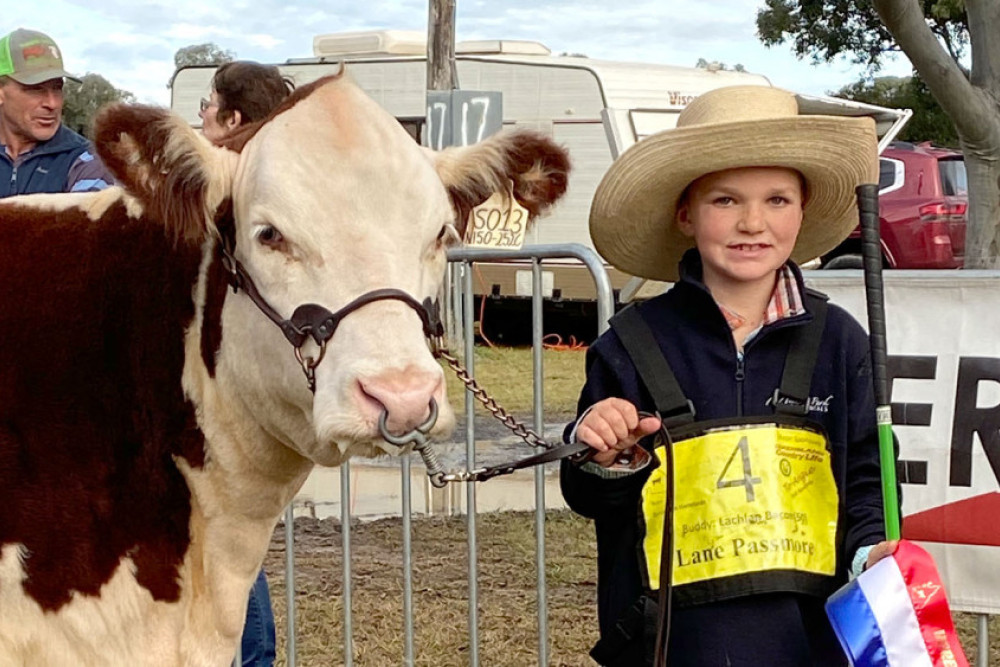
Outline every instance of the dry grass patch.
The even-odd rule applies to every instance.
[[[476,346],[474,360],[474,376],[482,387],[510,412],[521,415],[531,414],[533,410],[532,357],[532,348],[491,347]],[[573,413],[584,381],[585,350],[543,350],[544,406],[546,415],[563,416]],[[464,386],[444,363],[448,394],[453,406],[460,411],[464,395]]]
[[[533,513],[482,513],[477,520],[480,660],[484,666],[520,667],[537,664],[537,609],[534,522]],[[415,665],[454,667],[469,665],[466,517],[415,517],[413,538]],[[359,667],[403,664],[403,652],[401,522],[398,518],[352,525],[354,663]],[[569,511],[549,511],[546,521],[549,643],[550,666],[593,666],[587,654],[597,636],[596,605],[596,560],[592,525]],[[344,664],[341,538],[339,521],[296,519],[297,664],[302,667],[327,667]],[[277,528],[266,563],[279,629],[279,666],[285,665],[284,532]],[[956,620],[969,660],[975,665],[976,617],[957,613]],[[1000,665],[1000,616],[990,618],[990,665]]]

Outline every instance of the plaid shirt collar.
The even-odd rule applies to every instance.
[[[775,322],[805,313],[802,297],[794,272],[789,265],[785,264],[778,270],[774,289],[758,329]],[[719,304],[720,309],[724,315],[731,330],[735,330],[747,322],[747,318]]]

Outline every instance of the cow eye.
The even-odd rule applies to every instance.
[[[270,225],[262,225],[257,234],[258,241],[263,245],[270,247],[276,247],[283,243],[284,239],[282,234],[274,227]]]
[[[453,224],[449,223],[443,226],[436,238],[437,247],[450,247],[459,243],[460,243],[461,239],[456,229]]]

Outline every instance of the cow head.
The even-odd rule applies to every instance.
[[[516,197],[536,216],[565,192],[569,165],[564,151],[542,135],[528,132],[503,133],[471,147],[434,152],[419,147],[396,121],[345,77],[334,75],[299,89],[265,121],[246,127],[220,147],[213,146],[168,112],[144,107],[112,106],[97,119],[97,145],[101,156],[148,216],[159,221],[182,243],[202,243],[206,254],[196,297],[202,312],[189,334],[185,389],[198,406],[220,405],[241,416],[247,439],[274,439],[316,462],[332,466],[351,454],[370,455],[379,439],[377,423],[384,410],[392,432],[406,431],[426,419],[432,398],[441,407],[436,431],[450,430],[454,418],[446,400],[442,370],[431,356],[418,315],[403,302],[388,300],[368,304],[342,320],[315,371],[315,392],[311,392],[287,339],[243,292],[226,294],[218,248],[220,235],[232,234],[236,255],[269,305],[286,319],[302,304],[314,303],[334,312],[360,295],[381,288],[401,289],[419,302],[437,298],[444,275],[447,247],[460,242],[468,209],[513,183]],[[319,356],[311,340],[301,349],[305,356]]]

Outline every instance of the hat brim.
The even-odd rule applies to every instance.
[[[802,173],[808,187],[801,230],[791,256],[798,263],[818,257],[837,247],[858,223],[855,193],[856,185],[878,182],[877,137],[873,119],[824,116],[800,116],[796,117],[724,123],[668,130],[651,136],[634,145],[612,164],[596,191],[590,213],[590,231],[596,250],[614,266],[628,274],[663,281],[675,281],[678,277],[677,265],[685,251],[693,246],[693,240],[681,232],[675,223],[678,200],[688,184],[709,173],[743,167],[787,167]]]
[[[57,79],[68,79],[78,83],[82,83],[80,79],[68,73],[61,69],[50,69],[36,72],[26,73],[12,73],[7,76],[24,85],[38,85],[47,81]]]

